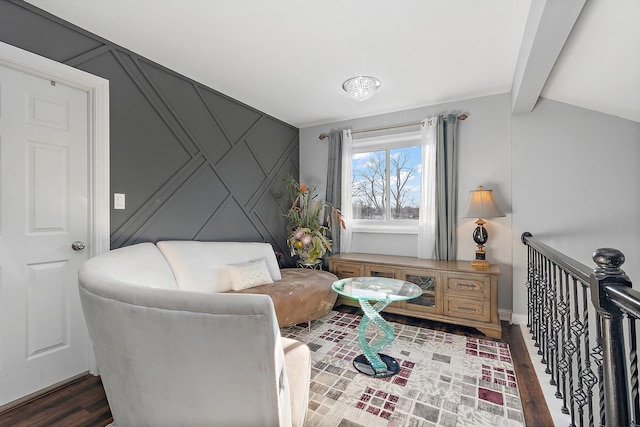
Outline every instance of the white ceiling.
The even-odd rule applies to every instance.
[[[326,0],[319,2],[292,0],[247,0],[237,1],[203,0],[26,0],[42,9],[292,125],[303,127],[511,91],[531,3],[546,0]],[[544,97],[640,122],[640,0],[588,0],[541,94]],[[341,88],[343,81],[356,75],[371,75],[381,79],[382,86],[373,98],[363,102],[352,101]],[[539,30],[535,36],[540,46],[557,33]]]

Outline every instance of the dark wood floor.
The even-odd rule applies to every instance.
[[[0,414],[0,427],[102,427],[113,421],[100,378],[88,375],[36,399]],[[502,322],[503,340],[510,345],[512,356],[525,416],[526,427],[549,427],[554,425],[545,401],[523,339],[520,327]],[[475,329],[384,313],[384,317],[395,322],[445,331],[463,335],[482,335]],[[357,312],[355,308],[340,305],[339,310]]]

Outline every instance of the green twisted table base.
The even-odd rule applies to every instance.
[[[359,333],[358,338],[363,354],[354,360],[354,367],[365,374],[378,377],[384,377],[392,375],[398,372],[399,368],[397,361],[391,357],[383,354],[379,354],[382,349],[390,344],[394,339],[394,330],[392,326],[380,316],[379,312],[383,310],[391,302],[390,300],[378,301],[373,307],[367,300],[360,300],[360,305],[364,313],[359,326]],[[371,343],[366,340],[366,328],[372,321],[384,334]]]

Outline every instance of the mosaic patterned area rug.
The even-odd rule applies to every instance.
[[[282,328],[282,336],[297,339],[308,344],[312,352],[312,367],[309,409],[305,426],[333,427],[468,426],[524,426],[524,417],[508,344],[475,337],[468,337],[417,327],[393,323],[396,339],[382,352],[396,358],[402,368],[395,376],[378,379],[361,374],[352,366],[352,361],[360,352],[357,335],[360,315],[333,312],[313,323],[311,330],[297,326]],[[377,328],[370,325],[367,331],[370,339],[376,337]]]

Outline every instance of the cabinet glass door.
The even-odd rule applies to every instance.
[[[440,285],[440,273],[422,270],[415,270],[407,269],[404,280],[416,284],[423,290],[422,296],[406,301],[407,306],[414,310],[424,311],[432,313],[441,313],[442,309]]]
[[[337,263],[334,263],[333,268],[329,268],[334,273],[341,279],[345,278],[358,277],[363,276],[363,267],[361,264],[353,263],[348,263],[341,262]]]
[[[366,276],[375,277],[382,277],[396,279],[398,278],[398,270],[394,267],[382,265],[367,265],[365,269]],[[390,307],[404,308],[405,304],[405,301],[398,301],[390,304]]]
[[[382,266],[378,266],[368,265],[366,268],[366,276],[374,277],[397,278],[397,271],[395,267]]]

